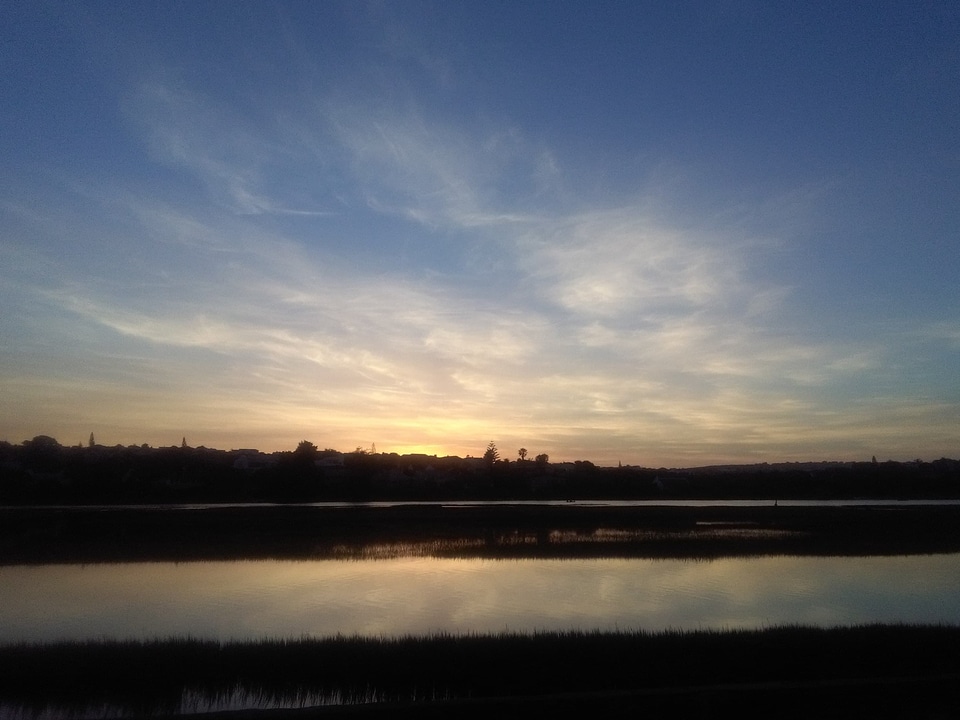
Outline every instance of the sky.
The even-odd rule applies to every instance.
[[[960,455],[960,5],[954,2],[512,2],[61,2],[9,0],[0,10],[0,440],[17,443],[44,433],[64,443],[141,444],[291,450],[304,438],[324,448],[480,456],[490,440],[510,459],[522,447],[552,459],[674,467],[804,460],[933,459]]]

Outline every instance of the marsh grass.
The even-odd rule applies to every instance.
[[[93,715],[158,715],[230,709],[299,707],[332,704],[396,703],[417,704],[463,699],[541,697],[575,693],[617,693],[697,687],[779,683],[804,684],[953,677],[960,678],[960,626],[874,625],[842,628],[780,627],[758,630],[638,632],[620,633],[580,632],[380,638],[348,637],[227,643],[199,640],[68,642],[38,645],[20,644],[0,647],[0,704],[8,716]]]

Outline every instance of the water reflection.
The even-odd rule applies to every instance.
[[[960,554],[857,558],[803,557],[734,558],[706,561],[630,559],[582,560],[509,560],[406,558],[353,561],[260,561],[23,566],[0,567],[0,642],[186,636],[224,639],[344,635],[387,635],[581,629],[631,629],[764,627],[781,624],[833,625],[878,622],[960,623]]]

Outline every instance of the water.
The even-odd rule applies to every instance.
[[[760,628],[786,624],[828,626],[883,622],[960,624],[960,554],[872,557],[768,557],[703,560],[598,559],[581,560],[516,560],[401,558],[377,560],[249,561],[19,566],[0,567],[0,642],[182,637],[188,636],[221,640],[343,635],[390,636],[439,633],[533,632],[543,630]]]

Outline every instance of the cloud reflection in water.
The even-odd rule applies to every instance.
[[[24,566],[0,567],[0,641],[186,636],[226,639],[345,635],[387,635],[583,629],[632,629],[761,627],[784,624],[840,625],[875,622],[960,623],[960,599],[955,592],[960,576],[960,554],[860,558],[788,557],[732,558],[706,561],[637,559],[519,560],[407,558],[349,561],[260,561]]]

